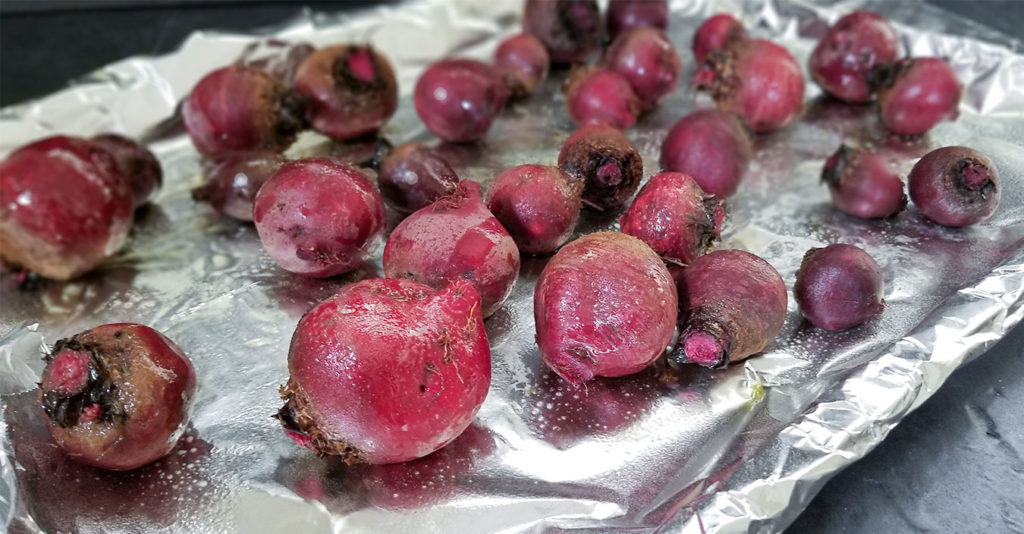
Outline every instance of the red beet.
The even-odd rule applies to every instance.
[[[876,66],[891,64],[898,59],[900,43],[898,33],[884,16],[868,11],[855,11],[842,17],[829,29],[816,46],[809,59],[809,70],[813,79],[825,92],[838,99],[854,103],[869,102],[875,97],[869,81],[870,74]]]
[[[314,129],[334,139],[350,139],[378,131],[397,110],[398,88],[392,66],[385,56],[368,45],[337,45],[313,51],[302,63],[295,75],[294,82],[295,91],[310,101],[307,111],[309,122]]]
[[[644,107],[649,110],[677,87],[682,68],[681,60],[672,43],[662,31],[652,28],[637,28],[624,33],[617,38],[606,51],[604,62],[606,67],[619,73],[627,80]]]
[[[698,65],[702,64],[710,52],[726,49],[734,44],[747,38],[747,32],[740,21],[728,14],[722,13],[706,19],[696,31],[692,43],[692,49]]]
[[[480,300],[470,283],[457,279],[440,292],[414,281],[399,279],[372,279],[349,284],[308,312],[300,321],[293,336],[288,359],[290,378],[282,393],[285,404],[277,416],[288,435],[299,444],[323,455],[341,455],[346,462],[378,464],[401,462],[425,456],[449,443],[469,425],[489,389],[491,370],[490,352],[480,312]]]
[[[215,163],[206,174],[206,183],[192,191],[192,200],[208,203],[218,212],[241,221],[253,221],[253,202],[259,190],[288,159],[278,153],[266,151],[240,151],[230,153]]]
[[[736,115],[713,109],[694,111],[680,119],[669,132],[662,145],[660,163],[663,169],[687,174],[693,177],[705,192],[724,199],[735,193],[751,160],[753,151],[751,134],[744,124]]]
[[[407,213],[423,208],[441,197],[454,192],[459,182],[459,177],[438,151],[418,143],[409,143],[398,147],[384,159],[378,170],[377,179],[381,194],[400,212]]]
[[[522,19],[523,31],[537,37],[548,50],[551,60],[556,63],[578,63],[585,62],[598,52],[603,31],[603,26],[599,9],[596,0],[526,0]]]
[[[565,91],[569,116],[580,126],[592,124],[606,124],[621,130],[629,128],[635,124],[642,105],[626,79],[617,72],[604,68],[586,67],[577,69],[571,74],[565,86]]]
[[[908,186],[910,197],[921,213],[934,222],[951,227],[962,227],[988,219],[996,210],[1000,196],[999,176],[996,169],[989,158],[970,148],[959,146],[948,146],[931,151],[915,164],[908,177]]]
[[[512,97],[522,97],[533,93],[537,87],[548,75],[550,59],[545,47],[534,35],[523,33],[511,37],[501,42],[495,51],[493,60],[495,69],[502,78]]]
[[[745,119],[755,132],[762,133],[782,128],[794,120],[799,114],[803,106],[804,80],[799,65],[791,54],[783,47],[764,39],[748,39],[736,42],[722,50],[712,52],[706,59],[703,68],[697,73],[695,80],[699,88],[709,91],[721,110],[734,113]]]
[[[584,184],[582,199],[586,205],[598,211],[613,210],[625,204],[637,189],[643,176],[642,158],[636,148],[622,132],[610,126],[604,125],[589,125],[582,127],[566,140],[559,153],[558,162],[559,168],[575,180]]]
[[[303,126],[303,106],[280,81],[260,69],[235,65],[222,68],[209,73],[199,81],[185,100],[182,109],[183,120],[187,131],[197,149],[206,156],[215,158],[232,151],[259,149],[281,151],[292,143]]]
[[[621,232],[641,239],[664,258],[685,265],[707,252],[719,238],[725,211],[721,201],[706,194],[691,176],[674,172],[661,172],[651,177],[641,190],[626,213],[620,219]]]
[[[534,311],[538,344],[544,362],[565,380],[577,384],[598,376],[623,376],[642,370],[663,354],[673,335],[678,303],[672,277],[659,257],[640,240],[620,233],[602,232],[582,237],[566,245],[546,265],[537,282],[534,295]]]
[[[46,360],[47,364],[40,383],[40,399],[53,439],[75,461],[106,469],[129,470],[148,464],[166,455],[174,447],[186,426],[196,385],[196,377],[190,361],[176,344],[152,328],[138,324],[123,323],[102,325],[57,342]]]
[[[739,250],[717,250],[697,258],[685,269],[677,280],[680,304],[680,335],[678,344],[669,357],[672,364],[693,363],[707,367],[724,367],[730,362],[739,361],[762,351],[779,332],[786,318],[787,304],[787,290],[782,278],[770,264],[758,256]]]
[[[116,158],[98,144],[82,139],[55,135],[15,149],[0,165],[0,258],[9,263],[50,278],[64,280],[76,277],[90,270],[121,248],[127,236],[132,220],[134,204],[129,181],[120,170]]]
[[[487,191],[487,207],[509,232],[522,252],[534,254],[545,254],[553,252],[570,237],[578,220],[581,206],[580,193],[584,185],[574,181],[557,167],[528,164],[507,169],[496,177]]]
[[[509,93],[500,76],[490,65],[471,59],[447,59],[434,63],[425,70],[417,82],[414,91],[414,105],[418,115],[430,131],[445,141],[454,142],[469,142],[483,138],[495,118],[504,106]]]
[[[818,328],[833,331],[851,328],[881,314],[884,307],[883,297],[883,280],[880,267],[870,255],[856,246],[844,244],[834,244],[823,248],[813,248],[808,250],[796,275],[794,294],[803,316]]]
[[[879,116],[883,124],[889,131],[902,135],[918,135],[926,132],[943,120],[953,120],[957,118],[962,89],[954,71],[944,59],[933,57],[903,59],[891,65],[882,66],[874,71],[872,81],[878,95]]]
[[[607,31],[610,38],[614,40],[622,33],[635,28],[652,28],[663,30],[667,29],[669,18],[667,0],[611,0],[608,7],[607,20]]]
[[[253,218],[264,247],[278,265],[291,272],[312,277],[329,277],[347,272],[373,254],[383,234],[385,223],[385,211],[382,199],[367,176],[352,166],[327,158],[308,158],[287,163],[259,190],[254,201]]]
[[[844,144],[827,160],[820,179],[829,186],[833,202],[840,211],[860,218],[873,219],[887,218],[895,215],[904,209],[907,203],[907,198],[903,191],[903,182],[899,175],[892,170],[888,163],[880,154]]]
[[[510,294],[519,272],[520,258],[516,243],[502,225],[484,206],[478,183],[471,181],[460,182],[453,193],[414,213],[399,224],[393,231],[388,239],[383,256],[384,274],[390,278],[408,278],[441,290],[450,280],[463,279],[471,283],[481,298],[483,318],[491,316]]]
[[[117,134],[106,133],[94,137],[90,140],[105,149],[114,157],[120,171],[128,178],[133,197],[133,203],[136,208],[150,201],[160,188],[162,184],[162,171],[159,163],[154,154],[144,146],[129,138]]]

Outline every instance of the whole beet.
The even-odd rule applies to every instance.
[[[535,36],[525,33],[521,33],[508,38],[501,42],[496,49],[493,58],[494,68],[502,78],[512,97],[519,98],[533,93],[539,84],[547,77],[550,64],[550,58],[544,45]]]
[[[606,124],[621,130],[633,127],[642,108],[642,104],[625,77],[611,69],[594,67],[576,68],[570,75],[564,88],[569,116],[577,125]]]
[[[602,35],[603,26],[600,12],[596,0],[526,0],[522,19],[523,31],[537,37],[547,49],[552,62],[561,64],[585,62],[598,52]]]
[[[998,205],[1001,188],[997,171],[989,158],[970,148],[959,146],[941,147],[928,153],[915,164],[908,177],[908,186],[910,197],[921,213],[934,222],[951,227],[967,226],[987,219],[994,213]]]
[[[811,77],[828,94],[845,102],[860,103],[873,101],[874,93],[869,80],[871,73],[876,66],[891,64],[898,59],[900,44],[898,33],[884,16],[869,11],[855,11],[842,17],[832,25],[815,47],[810,57],[808,65]]]
[[[40,401],[54,440],[73,460],[104,469],[129,470],[148,464],[166,455],[174,447],[186,426],[196,385],[196,376],[190,361],[176,344],[152,328],[137,324],[122,323],[103,325],[58,341],[47,358],[40,385]]]
[[[889,131],[902,135],[918,135],[926,132],[943,120],[953,120],[957,118],[962,89],[954,71],[944,59],[934,57],[905,58],[891,65],[882,66],[875,70],[872,80],[878,96],[879,115],[882,123]]]
[[[598,376],[623,376],[642,370],[663,354],[673,335],[678,302],[672,277],[659,257],[643,242],[631,236],[614,232],[600,232],[581,237],[562,248],[545,266],[536,284],[534,295],[534,311],[537,339],[544,362],[565,380],[577,384]]]
[[[677,86],[682,70],[682,62],[673,45],[663,31],[653,28],[638,28],[627,31],[615,39],[605,53],[604,60],[606,67],[619,73],[627,80],[645,109],[651,109],[663,98],[671,93]]]
[[[547,254],[553,252],[568,239],[574,229],[580,215],[582,183],[573,181],[557,167],[528,164],[506,169],[494,179],[487,192],[487,207],[509,232],[522,252],[534,254]]]
[[[697,258],[685,268],[677,279],[680,304],[680,335],[678,344],[668,358],[672,364],[693,363],[707,367],[722,367],[762,351],[781,329],[786,317],[787,305],[787,289],[780,275],[768,262],[753,254],[738,250],[717,250]]]
[[[642,158],[636,148],[620,130],[607,125],[588,125],[580,128],[569,137],[561,147],[558,158],[558,167],[575,180],[583,183],[582,202],[597,211],[614,210],[625,204],[637,189],[643,176]]]
[[[207,203],[217,211],[234,219],[251,222],[253,218],[253,205],[257,192],[287,160],[279,153],[267,151],[241,151],[230,153],[212,165],[206,175],[206,179],[204,184],[192,190],[191,195],[194,201]]]
[[[623,32],[636,28],[655,28],[663,31],[667,28],[669,19],[667,0],[611,0],[608,7],[607,18],[607,34],[613,41]]]
[[[794,294],[803,316],[818,328],[833,331],[851,328],[881,314],[884,307],[883,297],[883,279],[880,267],[870,255],[856,246],[844,244],[834,244],[823,248],[813,248],[808,250],[796,275]]]
[[[480,300],[470,283],[458,279],[439,292],[425,285],[406,279],[370,279],[343,286],[336,294],[317,305],[300,320],[292,339],[288,357],[290,378],[281,391],[285,403],[277,416],[289,438],[321,455],[340,455],[348,463],[386,464],[406,461],[428,455],[453,440],[469,425],[488,392],[491,374],[490,351],[480,312]]]
[[[691,176],[675,172],[661,172],[651,177],[642,188],[627,211],[620,219],[620,228],[623,233],[639,238],[666,259],[686,265],[707,252],[719,238],[725,213],[722,201],[706,194]]]
[[[454,192],[459,182],[459,177],[440,153],[425,145],[418,143],[408,143],[395,148],[382,162],[378,170],[377,179],[381,193],[398,212],[409,213],[427,206],[439,198]]]
[[[481,298],[481,314],[485,319],[497,311],[511,292],[519,273],[520,255],[515,242],[498,220],[487,210],[482,201],[479,184],[473,181],[466,181],[458,184],[454,192],[417,211],[401,222],[392,232],[387,241],[383,256],[384,275],[390,278],[408,278],[440,290],[452,280],[462,279],[471,283]]]
[[[747,169],[753,153],[751,134],[744,124],[736,115],[713,109],[706,109],[693,112],[681,118],[671,129],[662,144],[660,162],[663,169],[687,174],[693,177],[704,191],[723,199],[735,193]]]
[[[726,49],[734,43],[747,39],[747,33],[741,22],[729,14],[720,13],[706,19],[696,31],[693,38],[692,49],[698,66],[704,62],[710,52]]]
[[[467,142],[482,139],[505,104],[509,94],[500,74],[490,65],[472,59],[445,59],[432,64],[422,74],[415,85],[413,99],[416,112],[429,130],[443,140],[451,142]]]
[[[159,190],[162,184],[162,171],[159,163],[154,154],[144,146],[127,137],[111,133],[94,136],[90,140],[108,151],[114,158],[120,170],[128,179],[132,192],[134,206],[137,208],[151,200]]]
[[[831,156],[827,159],[821,175],[822,182],[828,185],[833,202],[840,211],[860,218],[873,219],[892,217],[904,209],[907,203],[907,197],[904,193],[902,178],[892,170],[888,163],[880,154],[844,144]]]

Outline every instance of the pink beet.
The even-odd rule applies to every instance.
[[[692,49],[698,65],[702,64],[712,51],[719,51],[747,38],[747,33],[741,22],[729,14],[721,13],[708,18],[701,25],[695,33],[692,44]]]
[[[430,65],[419,78],[414,89],[413,101],[417,113],[427,128],[441,139],[451,142],[468,142],[482,139],[505,104],[509,94],[499,73],[490,65],[472,59],[445,59]]]
[[[662,31],[652,28],[638,28],[625,32],[616,38],[606,52],[604,59],[606,67],[619,73],[627,80],[645,109],[651,109],[662,99],[671,93],[677,87],[682,68],[682,62],[672,43]]]
[[[385,211],[382,199],[367,176],[352,166],[327,158],[308,158],[290,162],[282,167],[257,193],[253,209],[253,219],[264,247],[278,265],[291,272],[312,277],[329,277],[347,272],[373,254],[381,239],[385,224]]]
[[[534,295],[534,312],[538,344],[544,362],[565,380],[577,384],[598,376],[623,376],[642,370],[663,354],[673,335],[678,303],[672,277],[659,257],[639,239],[620,233],[602,232],[582,237],[566,245],[546,265],[537,282]]]
[[[154,154],[141,144],[131,139],[118,134],[106,133],[94,137],[89,140],[106,149],[115,159],[120,170],[128,179],[132,191],[134,204],[136,208],[145,204],[151,200],[159,190],[162,184],[162,171],[159,163]]]
[[[833,331],[851,328],[881,314],[884,308],[883,295],[883,279],[880,267],[870,255],[856,246],[844,244],[834,244],[823,248],[811,248],[805,255],[796,276],[794,295],[799,305],[801,313],[815,326],[822,329]]]
[[[641,239],[664,258],[686,265],[707,252],[719,238],[725,211],[721,201],[705,193],[691,176],[674,172],[661,172],[651,177],[642,188],[628,210],[620,219],[621,232]]]
[[[635,124],[642,107],[642,103],[630,86],[629,81],[620,74],[610,69],[593,67],[583,67],[573,71],[565,86],[566,101],[570,118],[580,126],[595,124],[606,124],[621,130],[629,128]]]
[[[635,28],[655,28],[663,31],[667,28],[669,20],[669,13],[667,0],[610,0],[607,16],[607,33],[612,40],[616,39],[620,34]]]
[[[584,204],[598,211],[612,210],[617,209],[626,203],[639,186],[643,176],[642,158],[637,150],[625,135],[619,130],[607,125],[588,125],[580,128],[569,137],[562,146],[558,158],[558,167],[575,180],[584,184],[582,199]]]
[[[809,59],[809,70],[813,79],[825,92],[838,99],[848,102],[861,103],[873,100],[874,92],[869,81],[871,72],[876,66],[891,64],[898,59],[900,44],[898,33],[884,16],[868,11],[855,11],[840,18],[826,33],[817,44]]]
[[[454,192],[459,182],[459,178],[444,157],[436,150],[420,143],[409,143],[395,148],[383,161],[379,166],[377,180],[381,193],[397,211],[404,213],[413,212],[429,205],[439,198]]]
[[[970,225],[988,219],[995,211],[999,202],[1001,188],[997,171],[990,159],[973,149],[959,146],[941,147],[928,153],[915,164],[908,177],[909,194],[917,209],[930,220],[946,226],[959,227]]]
[[[585,62],[598,52],[603,31],[603,26],[600,12],[596,0],[526,0],[522,21],[524,32],[536,36],[548,50],[552,62],[561,64]]]
[[[463,279],[471,283],[481,298],[483,318],[493,314],[510,294],[519,272],[520,258],[516,243],[502,225],[484,206],[478,183],[471,181],[458,183],[454,192],[417,211],[401,222],[389,236],[383,255],[384,275],[390,278],[408,278],[441,290],[450,280]]]
[[[257,192],[287,160],[279,153],[267,151],[242,151],[229,153],[212,165],[206,173],[206,182],[192,191],[193,200],[207,203],[217,211],[229,217],[243,221],[253,221],[253,205]]]
[[[522,252],[534,254],[547,254],[553,252],[570,237],[579,218],[583,184],[572,180],[557,167],[528,164],[506,169],[493,180],[487,192],[487,207],[509,232]]]
[[[735,115],[714,109],[695,111],[681,118],[670,130],[662,145],[660,161],[663,169],[687,174],[693,177],[704,191],[723,199],[733,195],[737,189],[751,160],[753,151],[751,135],[744,123]]]
[[[322,455],[339,455],[348,463],[387,464],[411,460],[432,453],[456,438],[471,422],[488,392],[491,374],[490,351],[480,312],[480,299],[468,281],[455,280],[440,292],[414,281],[402,279],[372,279],[349,284],[308,312],[299,322],[292,339],[288,357],[289,381],[281,390],[285,404],[277,416],[286,432],[295,442]]]
[[[541,82],[547,77],[550,64],[550,58],[543,44],[535,36],[525,33],[521,33],[506,39],[499,44],[495,51],[493,60],[495,69],[502,78],[512,97],[522,97],[533,93]]]
[[[833,202],[840,211],[860,218],[873,219],[892,217],[904,209],[907,203],[907,198],[903,190],[903,182],[899,175],[892,170],[888,163],[880,154],[843,144],[826,162],[820,179],[829,186]]]
[[[889,131],[902,135],[918,135],[926,132],[943,120],[953,120],[957,118],[962,89],[954,71],[944,59],[932,57],[902,59],[894,64],[880,67],[873,73],[873,82],[878,94],[879,115],[883,124]]]

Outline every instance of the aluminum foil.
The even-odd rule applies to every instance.
[[[769,259],[790,286],[805,249],[839,241],[863,247],[879,261],[885,273],[887,309],[880,319],[850,331],[828,334],[802,323],[792,300],[785,329],[763,355],[723,370],[687,369],[674,374],[658,367],[632,377],[595,380],[585,389],[570,389],[542,366],[534,340],[531,296],[543,259],[526,259],[513,297],[487,324],[494,360],[493,385],[474,425],[448,447],[424,459],[400,465],[350,467],[294,447],[270,417],[279,406],[290,334],[302,312],[346,282],[379,274],[379,263],[338,279],[309,281],[282,271],[266,256],[252,227],[223,219],[190,200],[188,190],[201,181],[199,158],[173,117],[176,105],[204,73],[242,57],[275,53],[283,39],[312,42],[369,41],[389,55],[397,67],[402,95],[399,111],[383,133],[393,141],[433,140],[414,114],[409,93],[426,63],[449,54],[486,59],[500,38],[518,31],[519,0],[428,0],[339,18],[311,12],[257,36],[196,32],[169,56],[130,58],[100,70],[63,92],[0,111],[0,154],[54,131],[85,135],[112,130],[146,139],[165,167],[166,183],[155,204],[141,214],[125,250],[82,279],[19,290],[13,275],[0,275],[0,390],[4,415],[0,475],[0,523],[14,532],[648,532],[767,532],[783,530],[831,475],[870,451],[904,416],[931,395],[956,368],[991,345],[1024,317],[1024,63],[1018,42],[919,3],[845,1],[828,7],[807,1],[674,2],[670,34],[692,76],[689,42],[698,22],[715,11],[731,11],[757,36],[778,39],[804,64],[816,38],[842,13],[865,6],[892,17],[910,54],[947,56],[966,88],[959,118],[912,142],[886,137],[870,107],[850,107],[826,101],[810,83],[804,119],[783,131],[757,138],[755,162],[729,208],[722,248],[743,248]],[[35,402],[44,345],[98,323],[140,321],[167,333],[193,357],[200,383],[192,428],[171,456],[129,474],[104,472],[70,462],[52,445]],[[824,161],[846,136],[886,150],[904,172],[929,148],[953,144],[971,145],[992,157],[1003,180],[1003,201],[991,221],[956,231],[929,224],[912,208],[890,221],[857,221],[835,212],[817,178]],[[502,168],[528,162],[555,163],[558,148],[573,129],[558,87],[565,74],[556,72],[540,93],[507,109],[481,145],[443,147],[461,177],[486,183]],[[709,101],[684,87],[627,133],[642,151],[648,176],[656,167],[661,138],[676,119]],[[306,134],[290,154],[349,150]],[[578,233],[614,227],[614,220],[587,216]]]

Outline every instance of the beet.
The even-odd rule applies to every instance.
[[[720,13],[706,19],[697,30],[694,35],[692,45],[692,50],[698,65],[702,64],[711,52],[725,49],[747,38],[747,33],[741,22],[729,14]]]
[[[663,170],[679,172],[692,176],[704,191],[723,199],[735,193],[747,169],[753,153],[751,134],[742,121],[736,115],[713,109],[706,109],[693,112],[681,118],[671,129],[662,144],[660,162]]]
[[[575,180],[584,184],[582,199],[584,204],[598,211],[614,210],[624,205],[637,189],[643,176],[642,158],[637,150],[625,135],[619,130],[607,125],[588,125],[580,128],[562,144],[558,158],[558,167]]]
[[[667,28],[669,20],[669,13],[667,0],[610,0],[607,15],[607,33],[612,40],[616,39],[620,34],[635,28],[655,28],[663,31]]]
[[[637,28],[624,33],[615,39],[607,50],[603,61],[606,67],[622,75],[627,81],[639,99],[644,109],[650,109],[656,106],[659,101],[670,94],[677,86],[682,70],[682,62],[672,43],[662,31],[652,28]]]
[[[989,158],[970,148],[958,146],[948,146],[931,151],[915,164],[908,177],[908,186],[910,197],[920,212],[926,217],[936,223],[951,227],[968,226],[987,219],[996,211],[1000,196],[1000,186],[997,170]]]
[[[900,135],[922,135],[943,120],[955,120],[958,116],[958,107],[962,91],[962,87],[948,62],[941,58],[924,57],[903,59],[891,65],[879,66],[872,74],[872,83],[878,94],[879,117],[887,130]]]
[[[873,219],[892,217],[904,209],[907,203],[907,198],[903,191],[903,181],[891,168],[888,163],[880,154],[843,144],[826,162],[820,179],[829,186],[833,202],[840,211],[860,218]]]
[[[543,44],[535,36],[525,33],[521,33],[508,38],[502,41],[495,50],[493,61],[495,70],[502,78],[512,97],[519,98],[533,93],[541,82],[547,77],[550,63],[550,58]]]
[[[610,69],[594,67],[584,67],[573,70],[564,88],[569,116],[577,125],[606,124],[621,130],[632,127],[635,123],[643,105],[631,87],[628,80],[620,74]]]
[[[207,203],[217,211],[229,217],[243,221],[253,221],[253,205],[257,192],[287,160],[280,153],[265,151],[241,151],[229,153],[214,163],[206,173],[206,180],[204,184],[194,189],[191,194],[194,201]]]
[[[440,197],[453,193],[459,182],[459,177],[439,152],[425,145],[417,143],[409,143],[395,148],[382,162],[378,170],[377,180],[381,193],[397,211],[404,213],[410,213],[429,205]]]
[[[432,64],[422,73],[415,86],[413,100],[416,111],[426,127],[433,133],[445,141],[452,142],[468,142],[482,139],[506,103],[509,92],[497,71],[489,65],[472,59],[445,59]]]
[[[580,215],[582,183],[574,181],[557,167],[528,164],[506,169],[493,180],[487,192],[487,207],[509,232],[522,252],[534,254],[549,254],[568,240],[574,229]]]
[[[118,134],[106,133],[94,137],[89,140],[108,151],[114,158],[123,175],[128,178],[132,192],[134,206],[138,208],[151,200],[159,190],[162,184],[162,171],[159,163],[154,154],[144,146],[131,139]]]
[[[832,25],[815,47],[809,59],[809,71],[813,79],[827,93],[835,98],[852,103],[865,103],[874,99],[874,92],[870,82],[870,74],[876,66],[891,64],[898,59],[900,44],[898,33],[884,16],[868,11],[855,11],[842,17]]]
[[[537,37],[547,49],[553,63],[584,63],[598,52],[603,31],[603,26],[600,12],[596,0],[526,0],[522,19],[523,31]]]
[[[856,246],[844,244],[834,244],[823,248],[811,248],[805,255],[796,276],[794,295],[799,305],[801,313],[815,326],[822,329],[833,331],[851,328],[881,314],[884,307],[883,297],[883,279],[880,267],[870,255]]]

